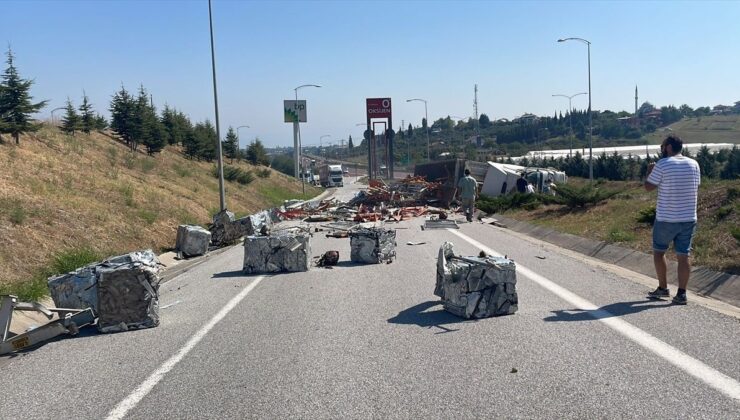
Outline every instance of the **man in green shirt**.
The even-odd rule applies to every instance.
[[[460,196],[462,203],[463,210],[466,214],[467,221],[472,223],[475,210],[475,200],[477,196],[477,181],[470,174],[470,170],[466,168],[464,172],[465,176],[459,180],[457,186],[460,192]]]

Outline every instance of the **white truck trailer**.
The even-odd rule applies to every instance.
[[[343,187],[343,173],[341,165],[337,164],[336,165],[328,164],[324,164],[319,169],[319,177],[321,186],[326,187]]]

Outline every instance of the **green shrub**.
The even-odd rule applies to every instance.
[[[656,206],[651,206],[640,211],[636,220],[640,223],[646,223],[652,225],[654,224],[656,216]]]
[[[476,204],[476,207],[485,212],[491,214],[517,208],[522,208],[526,210],[533,210],[544,204],[550,204],[557,203],[558,199],[550,195],[542,194],[528,194],[515,192],[515,193],[502,195],[497,197],[490,197],[482,195]]]
[[[735,239],[738,243],[740,246],[740,227],[738,226],[733,226],[730,228],[730,232],[731,234]]]
[[[578,207],[585,207],[588,205],[595,205],[607,200],[622,192],[621,190],[611,190],[596,188],[590,185],[586,185],[581,187],[576,187],[564,184],[558,186],[557,189],[558,197],[560,202],[571,208]]]
[[[271,173],[272,172],[268,169],[264,168],[265,169],[260,169],[256,170],[256,173],[258,177],[262,178],[266,178],[270,177]]]
[[[134,194],[134,188],[132,184],[128,183],[120,188],[120,192],[124,198],[125,205],[129,207],[133,207],[135,206],[133,194]]]
[[[610,242],[630,242],[635,240],[635,236],[632,232],[627,232],[616,227],[614,227],[609,231],[607,241]]]
[[[143,172],[148,173],[152,171],[156,166],[156,162],[154,158],[148,157],[143,159],[139,160],[141,169]]]
[[[182,178],[189,177],[192,175],[192,171],[188,168],[180,165],[179,164],[175,164],[173,168],[175,172],[178,176]]]
[[[22,225],[28,217],[27,213],[20,202],[21,201],[14,201],[10,210],[9,220],[16,225]]]
[[[153,224],[157,219],[159,214],[155,211],[154,211],[143,209],[139,211],[139,217],[143,220],[149,225]]]
[[[137,158],[136,160],[135,152],[130,152],[125,155],[124,160],[124,166],[129,169],[134,169],[136,162]]]
[[[243,185],[247,185],[254,181],[255,180],[255,176],[254,175],[251,171],[244,171],[246,172],[242,172],[238,177],[236,181]]]
[[[103,255],[88,247],[81,248],[63,251],[55,254],[51,265],[49,268],[49,276],[67,273],[89,264],[104,259]]]
[[[718,209],[715,216],[717,220],[722,220],[732,213],[733,209],[733,207],[729,205],[728,205],[718,208]]]

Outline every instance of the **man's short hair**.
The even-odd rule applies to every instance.
[[[465,175],[470,175],[470,171],[469,169],[465,169],[464,172]]]
[[[671,145],[673,153],[677,154],[681,152],[683,144],[683,142],[677,135],[671,134],[664,140],[663,144],[666,145]]]

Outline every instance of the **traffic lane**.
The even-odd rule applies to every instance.
[[[625,278],[605,269],[584,263],[568,254],[559,252],[557,247],[544,244],[534,244],[505,229],[479,223],[461,224],[461,232],[499,252],[507,254],[517,262],[584,298],[617,317],[626,321],[659,339],[708,364],[732,378],[740,379],[740,320],[690,302],[687,306],[674,305],[668,300],[653,301],[646,298],[648,289],[643,285]],[[552,323],[573,322],[593,322],[594,311],[585,311],[567,304],[552,308],[543,321]],[[455,243],[461,242],[458,237]]]
[[[464,321],[441,310],[433,293],[438,244],[455,238],[447,231],[420,231],[417,224],[398,231],[398,260],[390,265],[351,266],[345,263],[333,270],[315,269],[307,273],[280,274],[265,280],[227,318],[130,413],[133,419],[154,412],[166,418],[231,417],[394,418],[428,416],[479,417],[486,414],[513,417],[680,417],[690,413],[698,417],[721,418],[738,410],[736,404],[697,380],[673,369],[671,365],[597,322],[543,322],[551,309],[563,306],[560,299],[523,277],[518,285],[521,305],[516,315],[476,321]],[[316,236],[312,243],[314,256],[328,249],[338,249],[343,261],[348,260],[349,241]],[[459,252],[477,253],[473,246],[460,243]],[[417,246],[404,245],[408,241],[428,243]]]
[[[237,262],[244,252],[236,246],[160,286],[160,327],[113,334],[99,334],[93,326],[82,329],[80,335],[50,342],[36,349],[18,355],[2,370],[6,378],[12,378],[12,382],[0,396],[0,419],[17,418],[21,413],[24,418],[102,418],[119,401],[173,354],[226,302],[253,280],[233,277],[232,272],[241,268]]]

